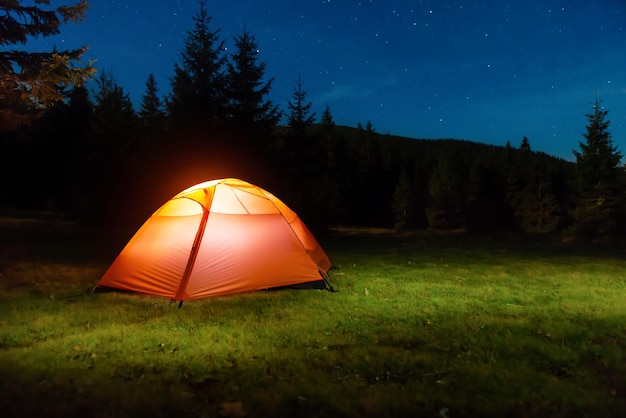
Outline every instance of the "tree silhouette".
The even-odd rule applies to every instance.
[[[146,89],[142,99],[141,106],[139,114],[142,118],[150,120],[151,119],[161,119],[164,115],[163,104],[158,95],[158,87],[155,79],[153,73],[150,73],[146,82]]]
[[[23,5],[16,1],[0,1],[0,9],[3,13],[0,17],[0,46],[4,48],[0,53],[0,129],[13,129],[20,123],[27,122],[31,114],[36,114],[65,98],[70,87],[83,85],[95,72],[91,61],[84,67],[75,65],[86,50],[85,46],[77,49],[59,51],[55,49],[50,52],[30,52],[6,49],[8,45],[25,44],[29,38],[46,37],[61,33],[59,28],[63,23],[84,21],[88,5],[86,0],[82,0],[73,6],[59,6],[53,9],[46,10],[38,4],[50,5],[48,0],[39,0],[33,5]]]
[[[223,124],[226,119],[227,110],[227,79],[224,73],[227,58],[224,54],[224,42],[220,41],[218,36],[220,29],[213,31],[209,28],[212,20],[207,11],[206,0],[201,0],[199,12],[193,17],[194,26],[192,30],[187,31],[183,50],[181,54],[181,64],[175,63],[174,68],[174,75],[171,81],[171,94],[168,99],[167,106],[170,115],[177,124],[194,123],[203,123],[212,128]]]
[[[112,73],[106,71],[102,71],[96,81],[96,86],[93,92],[94,102],[94,131],[98,143],[102,146],[102,150],[111,153],[111,156],[115,156],[128,150],[134,138],[135,130],[136,114],[128,94],[124,92],[123,88],[119,86]]]
[[[307,101],[307,96],[308,92],[304,89],[300,74],[298,74],[298,79],[292,96],[292,100],[288,100],[288,106],[289,112],[288,119],[288,123],[295,137],[303,137],[307,128],[315,123],[315,112],[311,112],[312,101]]]
[[[92,93],[94,103],[92,140],[92,158],[89,175],[91,187],[85,191],[91,207],[90,214],[94,217],[88,222],[116,222],[120,221],[116,216],[125,216],[116,209],[115,201],[125,199],[130,202],[125,194],[130,194],[133,187],[134,176],[130,175],[130,169],[133,165],[135,158],[139,155],[136,151],[137,139],[137,117],[129,96],[117,82],[111,72],[101,71],[95,82],[95,87]]]
[[[320,120],[322,127],[326,130],[330,131],[334,130],[334,129],[336,125],[333,118],[332,114],[328,105],[327,104]]]
[[[276,126],[282,116],[278,108],[272,101],[264,99],[270,92],[273,80],[264,81],[266,62],[257,63],[258,49],[254,36],[244,29],[243,33],[235,38],[236,51],[231,58],[233,62],[228,64],[228,80],[229,84],[230,114],[235,129],[247,133],[262,131],[267,132]]]
[[[607,118],[608,112],[601,104],[596,95],[592,113],[586,115],[588,122],[584,136],[585,141],[579,141],[580,151],[573,150],[576,159],[578,194],[577,204],[574,216],[574,231],[577,236],[584,238],[601,240],[614,238],[619,235],[624,225],[623,217],[624,211],[624,168],[619,166],[623,155],[613,143],[609,129],[610,122]]]
[[[355,170],[353,169],[355,162],[348,151],[345,137],[338,131],[328,104],[321,116],[317,137],[325,151],[325,159],[318,165],[322,167],[322,178],[318,187],[324,196],[324,204],[323,209],[329,222],[336,224],[346,222],[349,213],[348,206],[350,193],[354,185]]]
[[[622,158],[622,154],[613,143],[609,129],[610,121],[607,119],[608,111],[602,107],[602,102],[596,98],[593,107],[593,112],[586,115],[588,122],[584,136],[585,141],[578,141],[580,149],[580,151],[573,150],[577,164],[579,186],[583,192],[595,190],[602,184],[610,184],[614,182],[619,168],[619,164]]]
[[[528,136],[524,136],[520,144],[520,148],[519,149],[524,152],[531,152],[531,149],[529,141],[527,137]]]
[[[165,130],[166,116],[163,103],[158,95],[158,87],[154,75],[150,73],[146,82],[146,89],[142,98],[139,116],[141,121],[142,135],[146,144],[148,146],[155,136],[159,136]]]

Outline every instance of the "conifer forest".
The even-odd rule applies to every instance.
[[[86,64],[81,69],[70,64],[82,51],[59,51],[39,62],[25,52],[2,53],[0,95],[0,177],[2,184],[0,207],[9,210],[53,211],[71,220],[101,227],[120,226],[137,227],[168,198],[196,183],[220,177],[238,177],[269,190],[293,209],[311,229],[321,230],[338,225],[392,228],[399,232],[419,229],[548,233],[564,238],[591,241],[620,240],[626,230],[626,175],[621,152],[611,140],[610,113],[600,98],[591,96],[586,126],[575,127],[581,134],[578,143],[572,143],[573,159],[568,161],[533,150],[532,138],[524,137],[504,147],[453,139],[402,138],[379,132],[368,120],[353,127],[335,125],[331,107],[319,115],[313,112],[305,81],[299,77],[287,102],[275,103],[268,98],[275,80],[258,57],[255,35],[244,30],[232,40],[236,48],[225,52],[220,33],[215,29],[205,5],[202,1],[174,66],[170,86],[158,86],[152,74],[147,77],[141,103],[133,103],[113,73]],[[2,25],[1,45],[18,48],[26,34],[20,37],[20,27]],[[66,18],[80,19],[80,9],[67,8],[75,14]],[[42,71],[42,65],[54,66],[54,71]],[[41,31],[51,27],[41,22]],[[64,19],[56,19],[57,28]],[[26,80],[24,74],[36,75]]]

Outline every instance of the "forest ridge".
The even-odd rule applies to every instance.
[[[245,30],[234,38],[235,50],[227,56],[218,30],[213,30],[205,1],[201,1],[173,74],[169,93],[163,98],[152,74],[148,77],[138,112],[112,74],[102,70],[95,78],[95,88],[90,92],[83,86],[95,73],[92,62],[81,68],[71,65],[85,50],[53,52],[36,60],[20,50],[4,54],[1,112],[2,129],[0,145],[4,162],[0,172],[5,192],[0,198],[0,206],[7,208],[51,210],[80,221],[103,225],[138,224],[169,197],[193,183],[221,177],[239,177],[264,187],[284,200],[315,230],[341,224],[402,229],[426,228],[480,231],[507,230],[560,233],[573,238],[588,240],[621,239],[625,228],[625,176],[621,152],[612,144],[607,111],[597,97],[587,118],[588,122],[573,163],[533,151],[526,136],[518,146],[499,147],[458,140],[417,140],[380,135],[370,123],[352,128],[336,126],[329,106],[317,119],[300,77],[284,111],[268,98],[274,79],[265,77],[265,64],[258,61],[256,38]],[[63,10],[68,16],[41,14],[40,35],[47,36],[65,20],[83,18],[87,5],[83,2]],[[4,26],[3,45],[20,44],[28,33],[20,37],[19,26]],[[37,179],[37,191],[33,192],[33,179]]]

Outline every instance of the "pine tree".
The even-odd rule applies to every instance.
[[[327,105],[321,117],[319,128],[317,134],[325,150],[325,157],[322,184],[321,188],[325,198],[325,209],[329,213],[328,217],[329,221],[335,224],[346,222],[346,217],[349,211],[347,206],[349,202],[349,194],[352,190],[354,186],[354,178],[355,172],[353,168],[354,159],[351,158],[347,149],[346,141],[344,136],[337,132],[336,125],[329,106]]]
[[[593,107],[593,112],[586,115],[588,122],[584,136],[585,141],[579,141],[580,151],[573,150],[576,160],[578,195],[577,203],[574,215],[574,232],[578,237],[596,240],[603,240],[617,237],[623,228],[624,184],[624,169],[619,165],[623,155],[613,143],[609,129],[610,122],[607,118],[608,111],[602,107],[601,102],[596,97]]]
[[[171,81],[171,93],[167,105],[170,115],[177,123],[200,123],[215,127],[225,123],[227,112],[227,79],[224,73],[227,58],[224,54],[224,42],[219,40],[218,36],[220,29],[213,31],[209,28],[212,20],[207,11],[206,0],[201,0],[199,12],[193,17],[194,26],[192,30],[187,31],[183,50],[181,54],[181,64],[175,63],[174,70],[174,75]]]
[[[0,1],[0,44],[3,49],[0,53],[0,128],[7,129],[15,128],[17,124],[28,121],[29,115],[50,107],[67,96],[71,87],[84,85],[95,72],[91,62],[82,67],[76,65],[86,50],[86,46],[73,50],[58,51],[55,47],[51,52],[29,52],[5,49],[10,45],[25,44],[30,38],[45,37],[61,33],[59,28],[63,23],[84,21],[88,5],[86,0],[82,0],[73,6],[59,6],[53,9],[46,10],[38,4],[50,5],[48,0],[38,0],[35,5],[23,5],[16,1]]]
[[[619,164],[622,158],[622,154],[613,143],[609,129],[610,121],[607,119],[608,111],[601,106],[602,102],[596,98],[593,108],[593,112],[586,115],[589,123],[586,127],[586,131],[583,135],[586,141],[578,141],[581,151],[573,151],[576,158],[579,186],[583,192],[595,190],[603,184],[610,184],[614,182],[619,169]]]
[[[129,150],[135,135],[136,114],[129,96],[117,82],[110,72],[102,71],[96,81],[96,86],[93,92],[94,102],[94,133],[96,137],[96,142],[107,155],[114,158]]]
[[[362,124],[358,122],[357,129],[357,134],[359,138],[359,153],[360,173],[368,182],[374,179],[373,177],[378,176],[381,170],[380,151],[378,141],[378,136],[373,126],[372,122],[368,120],[364,129]]]
[[[521,141],[519,149],[506,148],[507,152],[507,165],[506,200],[513,218],[512,221],[518,229],[524,230],[527,223],[524,219],[533,209],[528,207],[528,203],[532,200],[528,197],[534,195],[536,186],[533,182],[534,161],[533,156],[528,138],[524,136]]]
[[[90,168],[90,188],[84,192],[90,208],[89,214],[94,217],[87,222],[116,222],[120,221],[115,201],[119,199],[128,198],[132,193],[133,181],[138,181],[139,177],[131,174],[131,168],[135,166],[137,162],[135,158],[139,155],[136,151],[137,141],[137,117],[130,99],[128,95],[118,83],[111,72],[101,71],[95,82],[95,87],[92,92],[94,106],[92,148],[92,159]],[[128,212],[122,216],[130,219]]]
[[[150,73],[146,82],[146,88],[145,93],[142,97],[141,107],[139,113],[142,124],[142,135],[148,143],[150,142],[152,137],[157,136],[163,132],[165,127],[166,116],[163,103],[158,95],[158,87],[154,75]]]
[[[329,106],[327,105],[320,120],[319,128],[317,132],[317,136],[325,150],[325,156],[324,160],[325,172],[328,179],[332,179],[336,173],[341,164],[341,163],[338,159],[339,138],[336,131],[336,126],[331,113]]]
[[[243,33],[235,38],[236,51],[231,57],[233,62],[228,64],[228,77],[230,105],[230,116],[237,130],[248,132],[261,130],[268,131],[276,126],[281,117],[281,113],[276,105],[270,100],[265,99],[271,89],[273,79],[263,82],[265,72],[266,62],[257,63],[257,57],[259,52],[256,42],[255,37],[244,29]]]
[[[520,144],[520,150],[524,152],[531,152],[531,149],[529,141],[527,137],[528,136],[524,136]]]
[[[320,120],[321,127],[325,135],[329,135],[333,133],[335,129],[336,125],[329,107],[327,104]]]
[[[158,95],[159,90],[155,79],[153,73],[150,73],[145,85],[146,89],[142,99],[139,115],[142,118],[148,120],[158,119],[164,116],[163,104]]]
[[[292,100],[288,100],[288,110],[289,108],[288,123],[295,136],[304,136],[307,128],[313,125],[315,121],[315,112],[311,112],[312,101],[307,102],[307,96],[308,92],[304,89],[300,74],[299,73],[297,82],[292,96]]]
[[[339,144],[340,139],[336,131],[336,126],[331,113],[329,106],[327,105],[320,120],[319,128],[316,133],[316,136],[321,148],[323,149],[321,157],[322,161],[320,165],[322,165],[326,180],[325,182],[331,182],[335,181],[336,175],[342,163],[339,159],[339,149],[342,144]]]
[[[291,190],[291,201],[300,215],[309,221],[318,224],[325,221],[315,217],[315,213],[323,202],[325,191],[315,187],[323,180],[324,150],[321,143],[315,133],[307,129],[314,124],[315,113],[311,112],[312,102],[307,100],[307,92],[304,88],[299,74],[291,100],[288,99],[287,129],[277,139],[283,140],[281,158],[280,162],[288,176],[286,182]],[[307,189],[315,192],[315,196],[310,192],[306,194],[302,192],[304,185],[308,185]]]

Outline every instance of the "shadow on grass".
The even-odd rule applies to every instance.
[[[271,350],[260,344],[258,353],[237,350],[220,352],[208,341],[195,347],[165,348],[156,345],[142,354],[121,346],[119,355],[96,354],[69,346],[65,355],[55,358],[32,359],[30,350],[12,352],[13,361],[0,363],[0,402],[4,417],[79,417],[169,416],[190,417],[206,416],[307,417],[322,416],[345,417],[464,416],[498,417],[563,416],[622,416],[626,403],[626,378],[622,355],[625,348],[616,335],[608,336],[599,330],[589,338],[584,331],[573,330],[553,336],[538,332],[533,327],[495,319],[476,332],[459,333],[457,327],[442,324],[346,337],[332,325],[324,337],[285,342],[279,331],[272,337],[281,342]],[[595,320],[594,330],[610,329],[617,319]],[[462,324],[463,317],[451,320]]]
[[[443,261],[452,257],[461,258],[464,263],[476,262],[481,263],[497,262],[510,257],[518,259],[540,260],[549,258],[551,262],[567,264],[574,258],[623,261],[626,257],[626,243],[598,243],[564,242],[561,236],[546,234],[533,234],[502,232],[496,232],[489,234],[473,234],[460,231],[444,232],[436,232],[423,230],[397,234],[390,230],[373,233],[361,232],[347,232],[341,231],[330,231],[318,237],[319,241],[332,260],[333,253],[340,253],[346,255],[365,256],[374,258],[387,255],[411,257],[422,254],[436,257]]]
[[[111,262],[131,237],[135,231],[91,228],[57,217],[53,214],[42,212],[19,213],[15,214],[0,214],[0,263],[14,261],[28,261],[66,263],[76,263]]]

